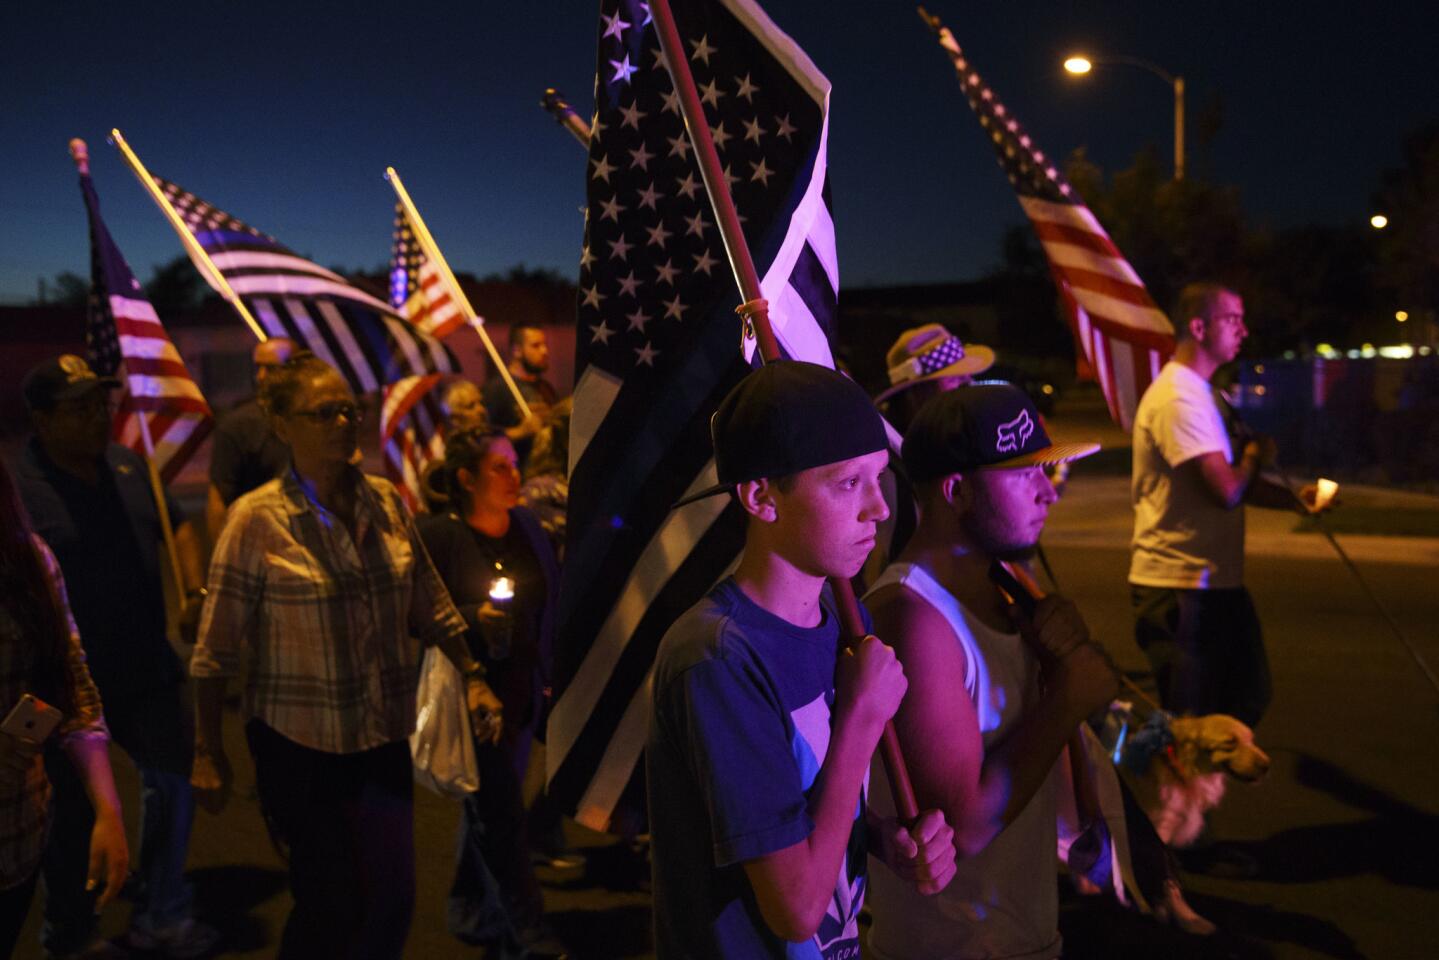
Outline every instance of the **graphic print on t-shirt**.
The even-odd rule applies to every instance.
[[[862,907],[866,883],[864,837],[863,829],[852,829],[849,846],[833,896],[814,938],[810,942],[788,945],[787,956],[796,960],[857,960],[859,953],[858,917]],[[791,737],[791,748],[799,771],[802,788],[808,795],[827,753],[831,732],[833,692],[829,692],[790,712],[795,734]],[[863,816],[868,786],[867,773],[855,813],[856,819]]]

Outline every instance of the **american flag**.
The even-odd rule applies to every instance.
[[[80,173],[80,183],[89,218],[92,267],[92,289],[87,312],[86,338],[88,359],[98,375],[118,377],[124,386],[113,424],[114,439],[143,455],[151,454],[154,465],[164,482],[172,480],[212,430],[212,412],[101,219],[98,197],[89,173]],[[140,420],[143,416],[154,451],[146,451]]]
[[[587,825],[603,827],[634,770],[646,737],[649,675],[658,643],[668,626],[732,567],[743,542],[740,510],[719,497],[670,512],[683,493],[716,482],[708,422],[720,399],[749,370],[734,309],[740,300],[646,4],[636,0],[604,0],[599,31],[595,115],[589,151],[586,225],[581,260],[566,566],[560,604],[557,673],[563,688],[549,720],[547,750],[551,791]],[[788,356],[833,365],[830,342],[839,278],[825,172],[829,83],[804,53],[751,0],[682,0],[671,5],[782,346]]]
[[[444,442],[441,433],[444,418],[437,393],[442,377],[438,373],[404,378],[386,387],[383,396],[380,423],[381,444],[386,474],[395,485],[412,513],[423,512],[425,502],[420,482],[426,466],[444,457]]]
[[[171,182],[155,176],[154,181],[224,277],[269,335],[291,338],[340,371],[357,394],[369,393],[404,377],[459,370],[458,361],[438,339],[411,326],[386,303],[361,290],[336,273],[294,253],[269,236],[214,207]],[[215,286],[205,265],[197,263],[202,275]]]
[[[939,41],[952,59],[964,93],[998,153],[999,160],[1041,242],[1074,333],[1100,385],[1113,420],[1128,432],[1140,397],[1174,349],[1173,328],[1164,313],[1155,305],[1143,282],[1060,171],[1057,160],[1044,154],[975,70],[947,28],[939,28]]]
[[[425,254],[416,236],[402,205],[397,203],[390,272],[390,303],[401,315],[424,332],[434,337],[443,338],[466,323],[465,315],[437,267]]]

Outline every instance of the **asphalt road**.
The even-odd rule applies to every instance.
[[[1258,730],[1258,741],[1276,761],[1268,778],[1257,786],[1234,786],[1215,820],[1216,833],[1252,853],[1261,864],[1258,877],[1234,881],[1189,874],[1185,881],[1192,905],[1221,926],[1221,935],[1203,940],[1185,937],[1102,901],[1063,895],[1062,926],[1071,957],[1439,958],[1439,700],[1322,539],[1309,535],[1293,544],[1285,526],[1258,517],[1247,578],[1265,626],[1276,688],[1272,708]],[[189,865],[197,891],[197,912],[225,931],[224,957],[271,957],[289,904],[282,867],[270,848],[248,785],[253,783],[237,717],[229,717],[227,733],[239,780],[237,797],[220,817],[198,814]],[[1121,668],[1145,684],[1147,663],[1133,643],[1124,579],[1128,560],[1121,478],[1081,475],[1052,516],[1047,552],[1063,590],[1074,598]],[[608,837],[576,834],[591,849],[588,867],[566,873],[543,871],[551,919],[578,958],[648,957],[649,898],[636,883],[644,868]],[[1439,574],[1431,542],[1395,539],[1363,552],[1360,562],[1377,593],[1432,664],[1439,665]],[[479,956],[444,933],[444,898],[450,876],[457,810],[453,804],[417,790],[418,904],[407,956],[417,958]],[[139,793],[128,761],[116,761],[127,816],[133,825]],[[129,906],[113,905],[102,919],[106,935],[122,934]],[[37,905],[15,956],[36,958]]]

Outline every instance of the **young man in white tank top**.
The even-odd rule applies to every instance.
[[[904,442],[902,456],[920,504],[921,519],[915,536],[866,598],[877,632],[893,644],[911,684],[895,720],[920,806],[942,809],[954,830],[960,860],[955,878],[937,897],[918,897],[872,870],[870,954],[883,960],[1058,957],[1061,951],[1055,870],[1057,762],[1078,725],[1117,693],[1117,674],[1070,601],[1052,595],[1039,603],[1031,621],[1017,616],[987,574],[995,560],[1022,561],[1032,554],[1056,494],[1042,467],[1090,455],[1098,444],[1051,444],[1029,398],[1013,385],[975,384],[937,397],[919,412]]]

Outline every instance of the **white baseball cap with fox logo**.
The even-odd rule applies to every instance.
[[[912,482],[921,482],[972,469],[1004,469],[1061,464],[1091,455],[1100,449],[1098,442],[1051,442],[1032,400],[1021,390],[1008,382],[979,382],[939,395],[925,404],[913,421],[903,443],[902,457]]]

